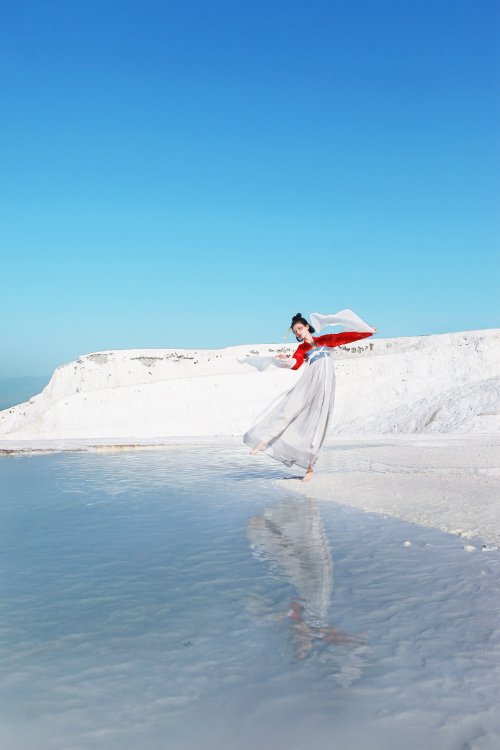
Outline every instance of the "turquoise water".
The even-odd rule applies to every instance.
[[[245,447],[223,444],[173,447],[167,450],[111,453],[69,453],[8,457],[0,460],[1,516],[0,743],[10,750],[136,749],[201,750],[396,748],[497,748],[500,664],[498,558],[497,552],[466,553],[458,537],[294,495],[274,485],[275,479],[294,475],[265,457],[250,458]]]

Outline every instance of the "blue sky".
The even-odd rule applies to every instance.
[[[380,336],[391,337],[500,326],[498,224],[500,26],[496,2],[428,1],[261,2],[243,3],[198,0],[177,2],[52,2],[5,3],[0,38],[2,103],[1,135],[2,163],[0,377],[44,374],[84,353],[105,349],[156,347],[212,347],[281,340],[294,312],[332,312],[347,306],[378,327]]]

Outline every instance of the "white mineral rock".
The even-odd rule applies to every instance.
[[[238,436],[248,429],[269,402],[292,387],[303,372],[274,368],[261,372],[237,360],[250,353],[271,357],[279,351],[294,352],[295,345],[260,344],[233,347],[217,350],[119,350],[88,354],[57,368],[45,389],[29,401],[0,412],[0,441],[59,439],[149,439],[190,436]],[[350,434],[444,432],[500,433],[500,329],[392,339],[372,338],[334,350],[337,378],[336,404],[331,434]]]

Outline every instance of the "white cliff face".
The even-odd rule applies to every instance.
[[[58,367],[44,390],[29,401],[0,412],[0,440],[79,439],[153,439],[169,437],[242,435],[272,400],[292,387],[303,372],[276,368],[260,372],[236,359],[249,354],[272,355],[283,350],[291,354],[296,346],[265,345],[232,347],[219,350],[124,350],[94,353]],[[500,432],[500,329],[382,340],[374,338],[334,350],[337,378],[336,406],[331,431],[338,434],[437,432]]]

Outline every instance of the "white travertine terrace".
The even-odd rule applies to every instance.
[[[0,443],[13,441],[110,439],[147,441],[175,437],[239,436],[243,433],[272,399],[292,387],[303,372],[274,368],[261,372],[236,360],[252,352],[267,355],[280,351],[293,352],[295,345],[258,344],[232,347],[218,350],[177,350],[167,349],[121,350],[92,353],[58,367],[44,391],[28,401],[0,412]],[[336,404],[331,434],[343,435],[438,432],[500,433],[500,329],[389,339],[370,338],[335,350],[337,382]]]

